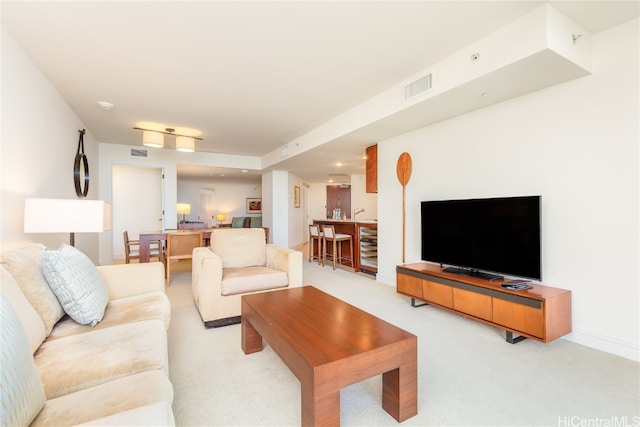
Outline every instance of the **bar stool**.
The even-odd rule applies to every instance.
[[[351,235],[347,234],[336,234],[334,226],[330,225],[323,225],[322,229],[323,235],[323,247],[322,258],[323,256],[322,264],[325,266],[327,255],[331,256],[333,263],[333,268],[335,271],[336,265],[336,260],[340,265],[344,261],[349,260],[352,268],[354,267],[353,252],[353,240]],[[349,241],[349,248],[350,256],[346,257],[342,255],[342,241]],[[327,250],[328,242],[331,242],[332,246],[332,251],[329,255]]]
[[[309,224],[309,249],[308,247],[309,254],[309,263],[313,259],[317,259],[319,264],[321,264],[322,258],[322,241],[323,235],[320,231],[318,225]],[[316,256],[315,252],[315,242],[317,242],[318,251]]]

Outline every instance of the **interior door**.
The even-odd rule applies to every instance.
[[[163,201],[163,168],[142,167],[118,165],[113,165],[112,178],[113,197],[112,201],[113,259],[124,259],[124,248],[123,231],[127,229],[130,240],[136,240],[141,231],[147,231],[160,230],[164,228]]]
[[[348,218],[351,218],[351,187],[348,185],[327,185],[326,190],[327,206],[328,214],[332,219],[334,209],[340,209],[341,213]]]
[[[198,220],[206,223],[208,227],[213,225],[214,207],[214,190],[205,188],[200,188],[198,191],[198,198],[199,202],[198,211]]]

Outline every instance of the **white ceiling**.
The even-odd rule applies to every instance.
[[[141,121],[201,130],[204,140],[196,143],[198,151],[258,156],[265,156],[322,124],[544,3],[539,1],[287,1],[160,1],[152,2],[130,1],[1,1],[2,25],[19,42],[99,142],[141,146],[141,133],[131,128]],[[331,173],[364,174],[364,148],[380,139],[370,132],[365,139],[329,143],[279,164],[310,182],[326,181]],[[555,1],[549,3],[594,34],[639,16],[639,1]],[[247,172],[184,165],[179,168],[181,176],[260,176],[258,171]],[[108,112],[96,104],[103,100],[116,105]],[[166,138],[168,148],[174,139]]]

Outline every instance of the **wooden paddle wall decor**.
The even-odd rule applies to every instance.
[[[411,157],[408,152],[403,152],[399,157],[397,163],[397,174],[399,181],[402,186],[402,263],[405,263],[406,232],[406,186],[410,179],[412,170],[412,162]]]

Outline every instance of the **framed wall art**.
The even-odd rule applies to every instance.
[[[246,213],[249,214],[255,214],[262,213],[261,204],[261,198],[247,198],[246,201]]]

